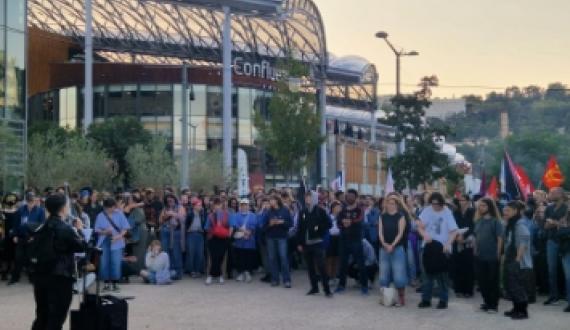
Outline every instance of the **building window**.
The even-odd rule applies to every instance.
[[[142,116],[171,116],[173,113],[173,93],[171,85],[140,85],[140,109],[139,114]]]
[[[129,116],[136,116],[136,107],[137,85],[109,85],[108,100],[108,116],[114,116],[118,115]]]
[[[26,58],[25,49],[25,34],[13,31],[6,31],[6,67],[5,78],[6,82],[5,93],[5,107],[9,110],[6,116],[10,118],[15,118],[19,119],[24,118],[25,96],[25,62]]]
[[[25,31],[26,17],[26,0],[10,0],[6,2],[6,25],[10,28],[22,31]]]

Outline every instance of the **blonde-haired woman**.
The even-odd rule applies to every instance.
[[[482,312],[494,313],[498,313],[498,305],[500,293],[499,285],[500,277],[500,258],[504,231],[499,212],[495,203],[491,198],[482,198],[477,203],[477,210],[475,216],[475,227],[474,231],[475,237],[475,243],[474,250],[479,287],[484,301],[480,308]]]
[[[398,292],[398,299],[396,305],[402,307],[405,303],[405,288],[408,282],[407,275],[407,260],[404,245],[408,241],[405,236],[406,222],[405,215],[401,212],[402,200],[395,196],[389,196],[385,202],[385,209],[379,220],[379,237],[381,246],[380,251],[380,284],[382,289],[388,288],[392,281]]]

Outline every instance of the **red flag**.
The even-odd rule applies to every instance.
[[[529,197],[528,196],[534,192],[535,188],[533,184],[528,175],[522,167],[518,165],[515,165],[516,174],[518,178],[522,192],[523,195],[525,199]]]
[[[489,186],[486,193],[486,196],[491,198],[496,199],[498,198],[498,190],[499,188],[498,183],[496,177],[493,177]]]
[[[551,156],[547,164],[543,177],[543,181],[545,185],[549,190],[556,187],[560,187],[564,182],[565,178],[563,174],[560,169],[559,165],[555,157]]]

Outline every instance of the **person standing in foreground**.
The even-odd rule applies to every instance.
[[[270,199],[270,208],[266,214],[263,221],[265,234],[267,241],[268,256],[271,273],[272,281],[271,285],[274,287],[279,286],[280,274],[285,288],[291,288],[291,280],[289,266],[288,251],[287,247],[288,235],[289,230],[292,226],[293,222],[290,211],[284,206],[279,196],[272,196]]]
[[[483,299],[483,303],[480,308],[481,311],[491,313],[497,313],[500,293],[499,285],[500,277],[500,260],[503,238],[503,226],[500,219],[500,214],[494,201],[489,198],[483,198],[477,202],[477,212],[475,216],[475,238],[474,253],[476,257],[476,265],[478,282]]]
[[[105,283],[103,291],[107,291],[111,290],[110,282],[112,284],[112,290],[118,293],[119,289],[117,284],[121,277],[121,263],[123,256],[123,251],[126,245],[124,237],[130,227],[127,219],[121,210],[117,209],[117,202],[112,198],[106,198],[103,203],[103,211],[97,216],[95,224],[94,230],[99,236],[97,246],[102,249],[100,265],[100,277]]]
[[[507,223],[505,235],[505,256],[504,260],[505,286],[506,291],[513,303],[513,307],[510,311],[504,312],[505,316],[510,317],[514,320],[528,319],[528,310],[527,312],[528,300],[527,291],[525,285],[526,282],[524,269],[532,269],[532,258],[530,252],[530,233],[528,229],[521,220],[524,204],[519,201],[511,201],[506,206],[503,211],[505,219]]]
[[[307,295],[314,295],[319,293],[318,282],[316,271],[318,269],[324,292],[327,297],[332,297],[329,285],[329,279],[326,271],[325,262],[325,250],[324,241],[329,229],[331,228],[331,224],[325,210],[318,205],[318,197],[316,192],[307,192],[305,195],[305,207],[299,214],[299,218],[297,236],[296,240],[298,244],[298,248],[299,252],[304,253],[311,285],[311,288]]]
[[[425,268],[425,277],[422,287],[422,300],[418,306],[420,308],[424,308],[431,307],[431,301],[434,281],[438,281],[440,301],[437,306],[438,309],[446,309],[448,305],[448,257],[451,253],[452,249],[452,245],[458,232],[458,228],[452,213],[447,207],[443,195],[437,192],[433,192],[428,201],[430,205],[423,210],[419,217],[418,226],[419,231],[424,241],[423,263]]]
[[[565,222],[568,211],[564,190],[561,188],[553,188],[550,192],[549,197],[552,203],[545,209],[545,227],[547,238],[547,259],[549,286],[549,299],[544,302],[544,305],[558,305],[559,301],[558,282],[559,245],[559,240],[557,237],[558,229],[561,223]]]
[[[252,274],[257,266],[256,234],[257,222],[257,218],[255,214],[250,211],[249,200],[247,199],[241,199],[239,202],[239,210],[232,215],[231,222],[234,232],[233,238],[234,258],[235,268],[238,273],[236,280],[240,282],[244,281],[248,283],[252,281]]]
[[[66,225],[63,221],[67,213],[66,206],[66,198],[58,193],[48,197],[45,204],[50,216],[45,223],[46,228],[41,230],[53,230],[53,251],[55,255],[55,261],[49,269],[32,269],[32,279],[34,287],[34,296],[36,304],[36,318],[32,326],[32,330],[41,330],[48,329],[53,330],[62,329],[71,303],[75,269],[74,262],[74,253],[84,252],[86,248],[86,243],[71,226]]]
[[[346,281],[349,263],[349,256],[352,255],[355,263],[358,265],[361,288],[361,292],[364,296],[368,294],[368,288],[362,243],[363,235],[363,221],[364,215],[362,209],[357,206],[358,191],[352,189],[348,189],[345,199],[347,204],[346,208],[342,210],[338,217],[338,225],[341,231],[340,248],[340,255],[341,261],[339,275],[339,283],[335,292],[340,293],[344,292],[346,287]]]
[[[32,191],[28,191],[25,196],[26,204],[21,206],[16,213],[16,222],[13,229],[14,233],[12,240],[16,247],[15,250],[15,262],[10,281],[6,284],[11,285],[19,282],[22,270],[27,263],[26,246],[26,242],[29,236],[31,228],[35,228],[41,225],[45,221],[46,217],[45,210],[41,207],[39,198]]]
[[[406,253],[404,247],[407,241],[404,235],[406,227],[406,221],[404,215],[399,211],[398,198],[395,196],[389,196],[385,203],[385,212],[381,215],[379,223],[379,237],[381,246],[380,251],[380,284],[382,289],[389,288],[392,281],[398,291],[398,299],[395,306],[400,307],[405,305],[405,288],[408,282],[407,273]]]

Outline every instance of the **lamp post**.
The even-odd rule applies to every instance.
[[[396,94],[397,96],[401,95],[401,81],[400,77],[401,71],[401,57],[406,56],[418,56],[420,52],[414,51],[406,51],[402,49],[398,50],[393,45],[388,39],[388,32],[380,31],[375,34],[376,37],[380,39],[384,39],[390,48],[394,53],[396,57]]]
[[[92,0],[86,0],[84,6],[85,16],[84,52],[85,56],[84,61],[85,80],[84,85],[84,109],[83,130],[84,134],[88,134],[88,129],[93,121],[93,41],[92,18]]]

